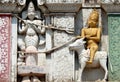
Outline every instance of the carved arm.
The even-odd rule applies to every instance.
[[[27,31],[28,27],[27,22],[25,21],[23,21],[27,23],[26,24],[24,23],[21,24],[20,22],[21,22],[20,20],[18,28],[18,32],[21,34],[23,34]]]
[[[98,28],[97,33],[97,35],[95,36],[86,36],[87,39],[91,39],[97,41],[95,42],[99,42],[101,37],[101,28]]]

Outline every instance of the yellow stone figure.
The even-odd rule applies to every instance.
[[[96,27],[98,26],[99,15],[97,11],[97,10],[94,9],[90,15],[90,16],[88,20],[88,28],[83,28],[81,32],[81,37],[85,37],[86,39],[86,48],[89,49],[90,49],[90,58],[88,62],[86,62],[91,64],[93,61],[95,54],[98,49],[98,43],[100,42],[101,34],[101,28]]]

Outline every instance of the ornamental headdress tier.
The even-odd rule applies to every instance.
[[[98,22],[99,18],[99,14],[97,10],[95,8],[90,15],[90,16],[88,21],[92,20],[96,22]]]
[[[35,8],[33,3],[31,1],[28,6],[28,14],[31,13],[35,13]]]

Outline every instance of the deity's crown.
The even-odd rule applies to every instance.
[[[28,13],[35,13],[35,8],[33,3],[31,1],[28,6]]]
[[[95,9],[91,12],[89,20],[93,20],[97,22],[98,22],[99,16],[99,14],[97,10]]]

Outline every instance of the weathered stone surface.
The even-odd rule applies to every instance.
[[[52,70],[49,70],[50,76],[49,78],[51,82],[63,82],[61,81],[67,82],[71,82],[74,78],[74,55],[71,53],[70,52],[67,46],[69,45],[67,45],[63,47],[56,50],[51,54],[51,57],[52,59],[50,63],[51,65],[50,69]],[[51,20],[54,26],[55,25],[57,28],[62,27],[66,29],[70,29],[68,28],[74,29],[74,16],[57,16],[53,17],[53,20]],[[61,46],[62,45],[72,39],[73,35],[70,35],[63,31],[54,31],[53,38],[53,47]]]
[[[37,64],[39,66],[46,66],[46,54],[44,53],[38,53],[38,57],[37,55],[38,59]]]
[[[61,28],[59,27],[64,28],[67,30],[68,29],[74,29],[74,16],[54,16],[52,20],[52,24],[58,28]]]
[[[65,48],[61,48],[57,50],[53,53],[52,52],[53,60],[53,72],[52,70],[53,76],[53,80],[56,82],[60,81],[59,82],[65,81],[66,82],[71,82],[74,77],[74,59],[73,54],[71,54],[68,48],[69,47],[63,47]],[[66,42],[67,42],[73,37],[63,32],[54,32],[54,46],[59,46]]]

